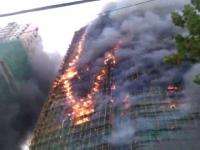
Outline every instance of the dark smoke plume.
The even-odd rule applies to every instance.
[[[1,103],[0,104],[0,150],[18,150],[22,149],[22,145],[27,139],[27,138],[31,133],[33,129],[39,115],[42,106],[47,97],[50,86],[50,84],[55,77],[58,70],[58,66],[60,62],[61,58],[58,54],[48,54],[45,52],[43,50],[40,39],[34,43],[32,43],[32,47],[29,47],[29,50],[33,50],[28,55],[28,60],[30,64],[30,72],[27,72],[28,76],[27,78],[20,81],[19,88],[18,92],[16,92],[10,95],[5,94],[0,96]]]

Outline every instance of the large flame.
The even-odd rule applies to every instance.
[[[72,60],[69,63],[69,67],[65,70],[64,74],[60,77],[59,83],[62,83],[65,94],[66,99],[66,103],[70,106],[71,106],[72,111],[67,115],[71,116],[71,120],[73,121],[75,125],[81,124],[90,120],[91,119],[87,116],[90,114],[94,112],[94,106],[93,102],[92,97],[90,97],[83,99],[79,99],[76,97],[75,97],[72,89],[72,85],[71,81],[74,77],[78,76],[78,71],[76,66],[84,49],[84,46],[86,33],[84,33],[81,38],[79,42],[76,47],[75,51],[76,53]]]
[[[70,115],[72,120],[73,121],[75,125],[81,124],[85,122],[89,121],[89,117],[86,115],[88,115],[94,112],[94,107],[92,99],[77,99],[74,95],[72,90],[71,79],[73,79],[77,74],[78,76],[78,71],[76,66],[84,49],[84,46],[86,33],[84,33],[81,38],[76,48],[76,54],[71,61],[70,63],[69,61],[69,68],[67,68],[65,72],[62,76],[61,78],[64,84],[63,85],[66,97],[66,103],[72,107],[72,111]]]
[[[71,110],[68,114],[75,125],[77,125],[90,121],[90,116],[94,111],[94,102],[95,94],[99,92],[101,88],[101,86],[103,82],[104,81],[108,71],[106,65],[111,64],[111,65],[115,65],[117,60],[114,54],[115,50],[119,49],[119,42],[107,53],[105,54],[104,59],[104,64],[105,66],[100,69],[99,73],[96,74],[95,78],[90,90],[85,98],[77,98],[73,92],[72,87],[72,81],[75,77],[79,77],[78,69],[77,68],[77,64],[84,49],[84,45],[86,36],[85,32],[82,36],[75,49],[75,54],[71,60],[70,60],[68,68],[66,69],[57,82],[54,83],[53,87],[55,87],[59,84],[63,84],[63,90],[65,94],[67,106],[68,104],[71,108]],[[88,70],[88,68],[85,69]]]

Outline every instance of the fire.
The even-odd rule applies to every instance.
[[[99,92],[101,86],[102,80],[103,82],[105,75],[106,77],[106,72],[107,74],[106,68],[102,68],[99,73],[96,77],[94,81],[94,83],[92,87],[92,92],[91,90],[92,95],[93,95],[98,92]]]
[[[104,64],[107,65],[110,63],[111,65],[115,65],[117,61],[117,59],[115,55],[114,56],[115,51],[119,49],[121,44],[122,44],[122,41],[121,40],[118,42],[117,43],[108,53],[106,53],[105,57]]]
[[[97,73],[94,79],[94,81],[90,90],[85,98],[77,98],[74,93],[72,89],[72,79],[76,79],[80,78],[78,70],[76,66],[84,49],[84,45],[85,41],[86,33],[84,33],[81,38],[75,49],[75,53],[73,57],[69,63],[68,67],[57,81],[54,82],[53,88],[57,87],[60,83],[63,87],[63,91],[65,92],[66,102],[71,108],[71,112],[68,112],[67,116],[69,116],[75,125],[79,125],[86,122],[90,121],[90,116],[94,111],[94,98],[95,94],[99,92],[101,88],[101,86],[108,72],[107,67],[105,66]],[[116,59],[116,55],[115,57],[114,53],[118,48],[119,50],[119,41],[109,52],[105,54],[104,59],[104,65],[106,65],[110,64],[115,65],[117,60]],[[85,70],[89,72],[89,67],[86,67]]]
[[[179,87],[173,84],[169,84],[167,88],[168,93],[172,94],[178,91],[179,89]]]
[[[176,104],[170,104],[170,109],[175,109],[176,108]]]
[[[65,94],[66,99],[66,103],[71,106],[72,110],[72,112],[67,115],[70,116],[75,125],[81,124],[90,120],[89,117],[84,117],[84,118],[81,116],[86,116],[94,112],[93,105],[93,101],[90,99],[79,99],[75,97],[73,92],[72,87],[71,79],[72,79],[76,76],[78,76],[78,71],[76,65],[79,60],[83,50],[84,50],[84,46],[86,33],[84,33],[81,38],[76,48],[76,54],[73,58],[69,63],[69,67],[66,69],[64,73],[61,77],[59,83],[62,83]],[[92,98],[91,96],[90,98]]]
[[[66,72],[66,74],[64,75],[66,79],[71,79],[75,76],[76,76],[78,72],[77,71],[75,67],[70,67]]]
[[[172,109],[176,109],[179,105],[180,104],[176,101],[173,101],[169,102],[169,108]]]
[[[72,106],[73,111],[72,115],[72,119],[73,119],[75,125],[78,125],[86,122],[90,120],[89,115],[94,112],[93,105],[93,101],[88,99],[89,100],[84,100],[76,102],[76,104]]]

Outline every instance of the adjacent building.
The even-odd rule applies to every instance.
[[[29,24],[25,25],[19,25],[16,23],[9,23],[6,27],[2,28],[0,28],[0,75],[3,80],[1,86],[1,91],[8,90],[4,88],[4,84],[7,84],[8,85],[11,92],[16,91],[18,88],[18,84],[23,80],[28,78],[31,72],[30,62],[28,57],[32,52],[33,54],[33,49],[34,41],[36,41],[41,38],[37,34],[38,29]]]

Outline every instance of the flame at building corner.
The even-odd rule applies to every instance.
[[[59,83],[60,81],[63,85],[63,87],[65,94],[66,100],[66,104],[70,106],[72,110],[71,111],[68,115],[69,116],[71,116],[71,119],[74,123],[76,125],[89,121],[89,117],[85,117],[81,119],[81,117],[92,113],[94,111],[93,107],[93,102],[91,98],[92,97],[89,97],[85,99],[81,99],[75,96],[73,91],[72,88],[72,79],[76,76],[78,76],[78,71],[77,66],[76,66],[84,49],[85,40],[86,36],[86,31],[82,36],[75,49],[76,54],[75,55],[71,60],[69,63],[69,67],[66,69],[64,73],[61,77]]]

